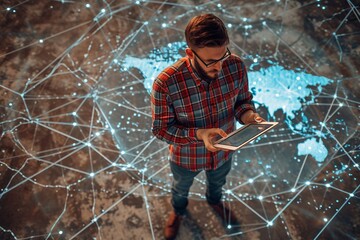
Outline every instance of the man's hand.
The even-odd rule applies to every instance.
[[[196,132],[196,136],[198,140],[202,140],[204,142],[206,149],[212,152],[215,152],[221,150],[219,149],[214,147],[213,144],[213,139],[218,135],[222,136],[220,137],[225,137],[227,136],[226,132],[219,128],[212,128],[208,129],[198,129]]]
[[[253,123],[257,123],[267,121],[261,117],[260,116],[258,113],[254,113],[252,110],[248,110],[250,111],[245,112],[241,117],[242,122],[245,124]]]

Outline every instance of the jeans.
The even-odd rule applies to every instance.
[[[170,167],[173,174],[172,190],[172,196],[171,203],[173,207],[176,214],[181,215],[185,214],[188,203],[188,196],[189,190],[192,184],[194,179],[201,171],[194,172],[190,171],[185,168],[181,167],[170,161]],[[206,198],[209,204],[216,204],[220,202],[222,195],[222,188],[226,182],[226,177],[229,172],[231,168],[231,160],[228,160],[220,167],[214,170],[206,170],[206,175],[207,181]]]

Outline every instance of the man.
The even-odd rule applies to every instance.
[[[172,193],[171,203],[173,207],[165,226],[165,239],[172,239],[176,237],[182,217],[185,213],[188,202],[188,193],[195,176],[203,170],[206,171],[207,182],[206,199],[209,204],[221,217],[225,218],[229,211],[221,202],[222,188],[226,181],[226,177],[231,168],[231,162],[232,152],[217,149],[212,144],[214,137],[224,137],[235,129],[235,119],[243,124],[265,121],[255,111],[252,101],[252,95],[249,91],[246,68],[242,60],[237,56],[232,54],[228,48],[229,40],[225,25],[219,18],[212,14],[205,14],[192,18],[186,27],[185,34],[188,47],[185,51],[187,56],[179,60],[160,74],[154,82],[151,93],[152,125],[152,132],[159,139],[169,143],[170,161],[170,167],[173,174]]]

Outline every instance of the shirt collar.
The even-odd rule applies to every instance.
[[[185,58],[186,66],[189,72],[195,81],[197,86],[200,86],[202,81],[199,77],[197,73],[194,70],[192,66],[189,58],[187,57],[183,57]]]

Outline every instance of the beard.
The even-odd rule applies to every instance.
[[[210,72],[210,73],[214,73],[215,75],[213,77],[209,76],[207,72],[203,70],[203,69],[200,65],[196,58],[194,58],[194,67],[200,78],[206,80],[208,82],[209,82],[218,78],[218,71],[215,70],[211,71]]]

